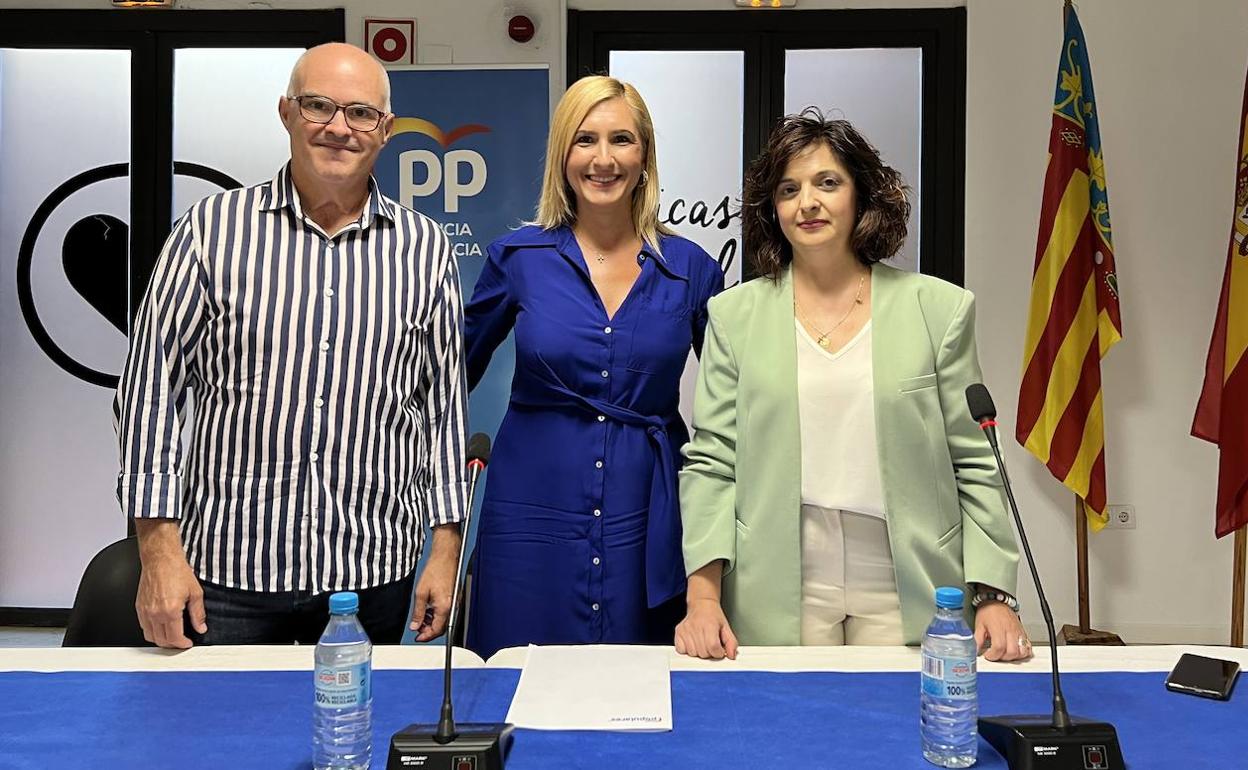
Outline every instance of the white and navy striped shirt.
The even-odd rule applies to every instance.
[[[457,267],[447,236],[435,222],[382,196],[374,180],[361,218],[331,237],[304,216],[286,166],[270,183],[214,195],[194,205],[176,225],[161,254],[135,323],[115,405],[121,460],[118,495],[125,513],[136,518],[178,518],[191,567],[206,582],[255,591],[362,589],[401,579],[414,570],[423,541],[423,524],[460,522],[466,509],[466,390],[462,358],[462,306]],[[185,457],[181,434],[188,388],[191,392],[193,427]]]

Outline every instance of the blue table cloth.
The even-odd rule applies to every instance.
[[[102,673],[0,673],[0,768],[309,768],[313,693],[311,672],[252,672]],[[555,732],[516,730],[508,770],[542,768],[610,770],[614,768],[929,768],[918,748],[918,673],[846,673],[672,672],[674,731],[661,733]],[[1130,769],[1248,768],[1248,713],[1241,693],[1224,703],[1171,693],[1163,688],[1164,673],[1075,673],[1064,677],[1064,689],[1074,713],[1115,723]],[[436,721],[441,689],[441,672],[383,670],[374,673],[374,767],[384,767],[390,735],[412,721]],[[456,718],[489,721],[503,719],[520,675],[517,669],[481,669],[456,672]],[[980,674],[982,714],[1044,710],[1049,698],[1048,674]],[[981,741],[978,768],[1004,768],[1006,763]]]

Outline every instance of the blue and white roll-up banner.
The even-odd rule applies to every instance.
[[[488,244],[533,216],[540,191],[549,118],[548,67],[424,67],[390,70],[392,111],[396,116],[394,133],[379,158],[374,174],[385,194],[439,222],[452,241],[458,259],[464,298],[467,303],[482,268]],[[495,435],[506,410],[514,364],[514,346],[510,336],[494,355],[491,365],[470,398],[470,431]],[[481,498],[479,485],[475,518]],[[469,542],[475,537],[475,521]]]

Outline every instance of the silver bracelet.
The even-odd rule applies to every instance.
[[[990,601],[996,601],[1004,604],[1017,614],[1019,611],[1019,604],[1016,598],[1000,591],[979,590],[973,596],[971,600],[971,607],[978,608],[982,603]]]

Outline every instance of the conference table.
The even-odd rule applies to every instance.
[[[202,647],[184,651],[93,648],[0,649],[0,768],[309,768],[313,692],[311,647]],[[929,768],[919,749],[919,651],[900,647],[776,648],[744,647],[735,661],[699,661],[671,653],[673,730],[665,732],[593,732],[516,730],[507,765],[511,770],[542,768]],[[1248,668],[1248,650],[1222,646],[1059,647],[1065,695],[1073,714],[1110,721],[1117,727],[1128,768],[1248,768],[1248,697],[1243,686],[1225,703],[1165,691],[1164,676],[1184,651],[1236,660]],[[377,647],[374,654],[374,767],[384,767],[390,735],[410,723],[437,721],[444,648],[421,646]],[[528,652],[520,648],[500,652],[486,662],[467,650],[455,649],[455,711],[458,721],[501,721],[505,716]],[[980,663],[980,714],[1045,713],[1050,705],[1049,650],[1043,647],[1025,664]],[[1004,768],[1007,764],[981,739],[978,768]]]

